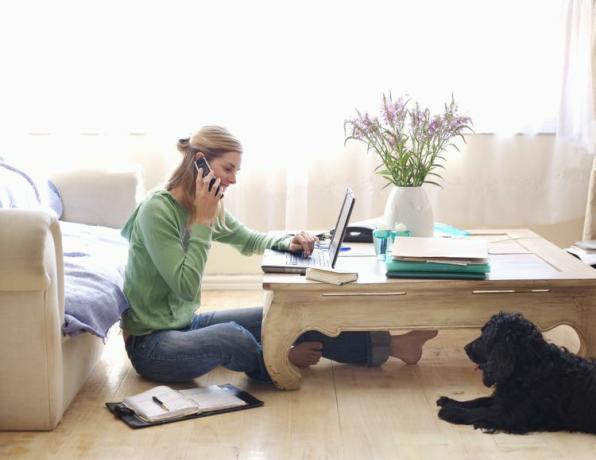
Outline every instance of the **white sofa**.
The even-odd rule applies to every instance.
[[[64,319],[64,266],[60,226],[56,218],[41,210],[0,209],[0,430],[53,430],[60,421],[65,411],[85,382],[104,351],[102,339],[88,332],[72,337],[63,336],[61,329]],[[107,172],[80,171],[56,175],[51,178],[60,191],[64,208],[63,221],[120,228],[134,208],[141,193],[139,174],[135,172]]]

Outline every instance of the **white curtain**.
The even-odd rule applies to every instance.
[[[594,125],[593,67],[596,56],[593,27],[595,21],[593,0],[567,0],[557,5],[560,13],[556,19],[552,17],[552,40],[547,48],[535,47],[540,57],[551,48],[551,66],[548,78],[553,78],[551,90],[557,99],[555,106],[548,104],[551,109],[555,107],[556,130],[554,135],[539,134],[545,129],[533,130],[529,125],[513,132],[524,133],[513,136],[511,131],[505,131],[491,137],[475,136],[469,139],[469,144],[460,155],[450,157],[445,174],[445,186],[440,190],[433,188],[428,190],[438,219],[463,226],[512,226],[561,223],[580,218],[584,216],[589,176],[596,144]],[[549,70],[545,66],[540,73],[525,77],[517,87],[523,91],[531,86],[533,80]],[[514,75],[526,72],[528,67],[509,68]],[[541,120],[525,112],[521,120]],[[532,105],[532,100],[517,98],[518,102]],[[539,92],[549,98],[545,86]],[[527,57],[529,62],[534,61],[531,52]],[[541,42],[533,38],[534,47]]]
[[[578,126],[574,120],[589,117],[587,105],[576,102],[588,94],[584,83],[580,93],[573,81],[586,82],[585,48],[578,52],[571,36],[578,33],[585,44],[587,1],[545,0],[385,0],[323,2],[314,0],[292,3],[261,0],[245,1],[40,1],[1,2],[0,7],[0,41],[2,47],[0,81],[0,156],[22,160],[49,170],[86,165],[120,166],[140,163],[151,188],[164,179],[179,159],[174,147],[176,139],[208,123],[224,124],[244,142],[245,155],[238,185],[226,195],[226,205],[248,224],[258,229],[310,227],[327,228],[333,224],[345,187],[350,184],[357,196],[355,220],[380,215],[388,190],[373,171],[379,161],[361,145],[350,143],[344,147],[343,121],[359,110],[377,112],[382,92],[407,95],[436,111],[453,95],[464,113],[473,118],[476,135],[470,136],[461,153],[448,151],[443,189],[429,189],[439,221],[466,226],[545,223],[577,218],[583,213],[588,164],[571,137],[554,137],[557,126]],[[566,40],[561,39],[561,8],[580,3],[581,31],[572,20]],[[566,92],[561,93],[561,54],[564,49],[577,51],[566,63]]]
[[[556,131],[558,136],[566,138],[579,147],[584,149],[590,153],[596,152],[596,141],[594,129],[594,105],[592,60],[595,52],[594,43],[593,26],[595,22],[593,0],[569,0],[563,3],[563,28],[561,78],[561,90]]]

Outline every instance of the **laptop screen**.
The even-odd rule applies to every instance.
[[[333,268],[334,267],[341,244],[343,240],[355,200],[354,194],[350,188],[347,188],[342,206],[331,242],[330,241],[329,252]]]

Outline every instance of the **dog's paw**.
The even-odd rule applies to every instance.
[[[438,413],[438,417],[443,420],[450,422],[451,421],[451,417],[450,416],[452,411],[448,410],[448,408],[449,407],[445,406],[441,408]]]
[[[444,407],[447,405],[457,403],[457,401],[447,397],[443,396],[436,400],[436,405],[439,407]]]
[[[470,424],[467,420],[466,414],[466,410],[452,405],[448,405],[441,408],[438,413],[439,418],[451,423],[458,424]]]

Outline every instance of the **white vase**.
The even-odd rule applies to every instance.
[[[394,186],[387,200],[384,215],[384,222],[388,229],[394,229],[397,224],[403,223],[411,233],[411,236],[424,237],[432,237],[434,232],[434,222],[432,208],[425,190],[421,187],[402,187]]]

